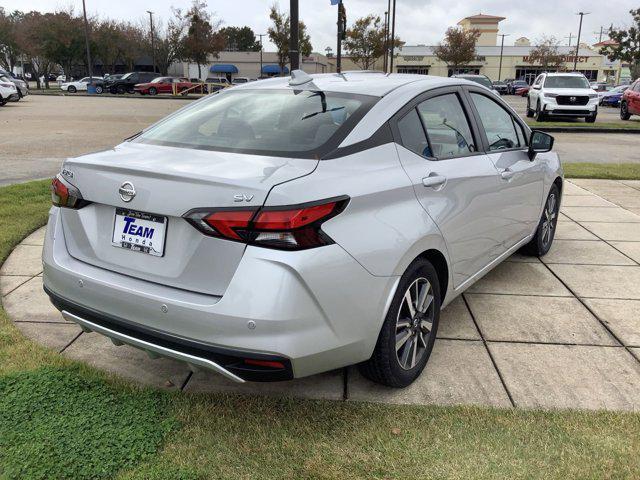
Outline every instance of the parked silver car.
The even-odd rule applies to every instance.
[[[115,344],[128,344],[242,381],[287,380],[359,363],[366,377],[397,388],[408,385],[420,375],[433,348],[441,309],[504,259],[519,250],[544,256],[553,241],[563,183],[561,166],[549,135],[531,130],[506,103],[481,86],[465,80],[426,76],[367,73],[308,75],[296,70],[291,78],[278,78],[240,85],[192,103],[112,149],[67,160],[52,186],[53,207],[50,212],[43,256],[45,290],[65,318],[111,338]]]

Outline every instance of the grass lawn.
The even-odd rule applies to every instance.
[[[576,163],[563,163],[564,174],[568,178],[610,179],[615,180],[636,180],[640,179],[640,164],[633,163],[619,164]]]
[[[327,402],[217,395],[191,395],[140,388],[64,358],[23,338],[0,308],[0,479],[92,479],[107,478],[150,480],[236,478],[433,478],[456,479],[478,478],[567,479],[636,478],[640,468],[640,414],[596,412],[556,412],[466,407],[394,406],[344,402]],[[46,181],[0,188],[0,263],[22,238],[45,222],[49,201]]]

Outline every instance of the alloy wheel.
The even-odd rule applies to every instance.
[[[396,357],[399,364],[404,370],[410,370],[418,364],[425,354],[433,326],[434,316],[434,297],[431,283],[425,277],[420,277],[413,281],[406,291],[399,309],[396,324],[395,344],[396,348]]]
[[[556,209],[557,201],[556,196],[553,192],[552,194],[550,194],[546,204],[544,214],[542,226],[542,242],[545,247],[549,244],[553,237],[553,233],[556,223],[557,214]]]

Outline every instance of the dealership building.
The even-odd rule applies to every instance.
[[[511,45],[505,45],[501,52],[501,47],[498,41],[499,24],[505,17],[480,14],[465,18],[457,23],[464,29],[477,29],[480,35],[476,44],[476,59],[454,72],[452,68],[437,58],[434,54],[435,46],[419,45],[406,45],[399,49],[394,60],[394,71],[401,73],[415,73],[442,76],[449,76],[455,73],[465,73],[484,74],[492,80],[517,79],[524,79],[531,83],[536,76],[544,70],[530,60],[530,53],[536,47],[525,37],[520,37]],[[593,46],[581,43],[577,56],[577,65],[575,69],[591,80],[618,83],[624,75],[620,63],[611,61],[599,52],[600,43]],[[576,46],[559,46],[558,50],[564,61],[562,70],[574,71],[574,64],[576,57]]]

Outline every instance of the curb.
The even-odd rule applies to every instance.
[[[107,93],[99,94],[76,93],[72,94],[65,93],[61,91],[30,91],[28,95],[41,96],[50,96],[73,97],[111,98],[128,99],[137,99],[168,100],[176,100],[191,101],[196,100],[204,96],[193,97],[187,96],[163,96],[159,95],[153,96],[148,96],[125,94],[120,95]]]

